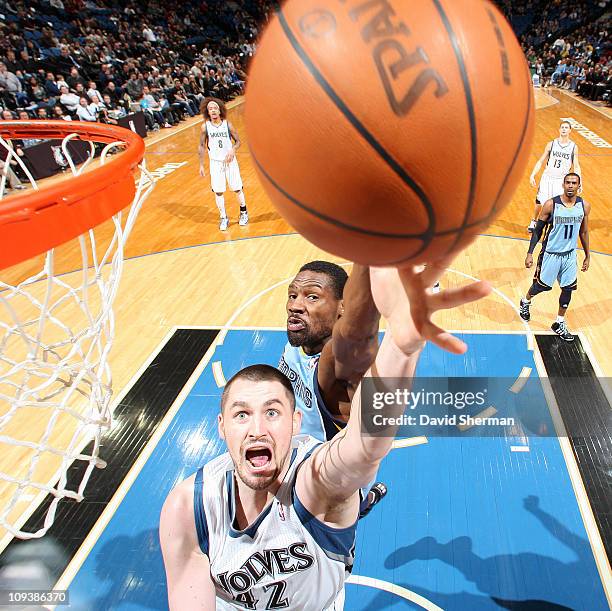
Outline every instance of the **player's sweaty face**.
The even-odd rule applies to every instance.
[[[292,400],[287,390],[278,381],[267,381],[255,382],[244,379],[237,379],[231,386],[219,419],[219,430],[227,445],[239,478],[249,487],[255,490],[263,490],[275,483],[286,465],[293,434],[297,434],[299,428],[300,416],[292,407]]]
[[[340,300],[336,299],[331,281],[327,275],[319,272],[305,271],[299,273],[288,287],[288,296],[286,308],[287,314],[287,332],[289,343],[293,346],[314,346],[322,342],[331,335],[333,327],[339,316],[340,308]]]
[[[562,124],[560,127],[559,132],[561,136],[568,136],[571,130],[570,126],[567,124]]]

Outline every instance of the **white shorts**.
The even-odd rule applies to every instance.
[[[538,191],[536,198],[539,203],[543,205],[548,200],[558,195],[563,195],[563,182],[564,178],[562,177],[557,178],[544,175],[541,179]]]
[[[216,193],[222,193],[226,191],[226,183],[231,191],[238,191],[242,189],[243,185],[237,160],[235,158],[227,165],[222,161],[210,160],[210,174],[212,191]]]

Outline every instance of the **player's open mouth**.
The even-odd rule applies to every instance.
[[[287,321],[287,329],[290,331],[299,331],[305,329],[306,325],[300,318],[296,317],[289,317]]]
[[[270,449],[266,447],[258,447],[247,449],[245,453],[245,457],[250,466],[254,470],[259,470],[267,468],[271,461],[272,453]]]

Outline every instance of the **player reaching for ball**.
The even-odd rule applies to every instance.
[[[278,370],[258,364],[236,374],[224,388],[218,420],[219,432],[229,449],[179,485],[167,497],[160,520],[160,539],[166,571],[170,609],[185,611],[200,609],[261,609],[282,608],[315,611],[342,609],[343,586],[353,564],[360,487],[367,485],[390,450],[398,426],[389,425],[381,436],[361,435],[361,392],[354,393],[348,427],[323,445],[309,436],[300,436],[301,413],[295,410],[295,399],[290,382]],[[449,263],[449,259],[431,265],[419,274],[414,268],[370,270],[371,291],[377,308],[388,324],[384,339],[367,376],[375,377],[384,390],[389,378],[408,378],[414,375],[419,355],[427,339],[455,353],[464,353],[465,344],[433,324],[430,317],[439,309],[458,307],[487,295],[491,289],[483,282],[434,294],[424,288],[433,284]],[[386,405],[384,414],[391,422],[397,422],[406,405]]]
[[[202,103],[200,109],[206,120],[202,125],[199,148],[200,166],[200,173],[203,178],[206,174],[204,162],[204,151],[208,149],[211,185],[220,216],[220,223],[219,227],[222,232],[228,229],[229,221],[225,208],[224,192],[226,191],[226,185],[237,194],[240,206],[239,225],[243,226],[247,224],[249,220],[239,167],[235,155],[241,143],[238,133],[234,127],[226,118],[226,107],[222,101],[214,98],[207,98]]]
[[[354,263],[350,278],[342,267],[328,261],[311,261],[302,266],[288,287],[286,310],[287,340],[278,367],[290,380],[295,393],[296,409],[302,412],[301,432],[321,441],[329,440],[345,427],[349,417],[351,397],[378,350],[378,332],[380,316],[372,299],[370,287],[370,273],[367,267]],[[372,482],[361,491],[360,517],[364,517],[388,492],[383,482]]]

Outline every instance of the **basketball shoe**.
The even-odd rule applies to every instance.
[[[575,338],[568,329],[565,321],[561,322],[555,322],[551,325],[551,329],[562,339],[567,342],[573,342]]]

